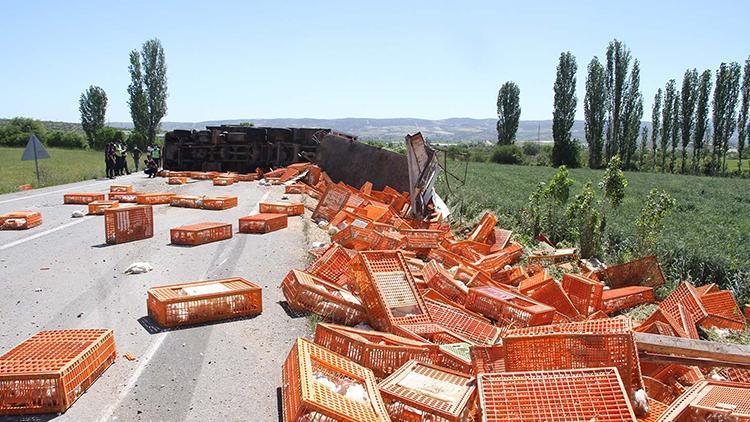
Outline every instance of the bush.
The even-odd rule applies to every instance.
[[[540,144],[536,142],[524,142],[522,146],[523,154],[527,156],[534,156],[538,155],[541,151],[542,149]]]
[[[523,162],[523,154],[522,149],[515,145],[499,145],[494,148],[492,153],[491,160],[492,162],[502,164],[519,164]]]
[[[88,145],[84,136],[80,134],[72,132],[53,131],[47,137],[46,142],[48,146],[73,149],[77,149],[86,148]]]
[[[42,122],[37,120],[28,118],[17,117],[12,119],[0,127],[0,146],[17,147],[25,147],[31,133],[34,133],[43,143],[46,138],[46,129]]]
[[[103,150],[108,143],[113,142],[120,142],[125,140],[124,132],[120,130],[110,127],[105,127],[98,130],[94,139],[94,143],[91,147],[98,150]]]

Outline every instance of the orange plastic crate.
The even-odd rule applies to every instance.
[[[137,197],[143,193],[137,192],[110,192],[108,195],[108,200],[116,200],[121,203],[137,203]]]
[[[746,421],[750,420],[750,384],[713,381],[706,380],[697,383],[688,389],[670,405],[657,421],[679,421]]]
[[[211,210],[224,210],[238,206],[238,198],[235,196],[216,196],[214,197],[204,197],[202,200],[202,209]]]
[[[216,186],[228,186],[234,184],[235,180],[234,178],[222,177],[217,177],[213,179],[213,185]]]
[[[547,279],[550,281],[533,290],[528,296],[539,302],[555,308],[559,312],[569,318],[579,318],[580,314],[561,286],[552,279]],[[542,273],[538,273],[543,277],[546,275]]]
[[[372,229],[359,227],[354,225],[348,225],[343,229],[331,236],[331,241],[341,245],[346,248],[360,251],[365,250],[372,249],[372,247],[378,240],[376,233]]]
[[[346,271],[351,258],[344,248],[338,245],[333,244],[326,249],[324,253],[309,266],[306,270],[307,273],[323,279],[329,282],[339,285],[344,285],[342,278]]]
[[[40,212],[34,211],[19,211],[15,212],[12,212],[0,215],[0,230],[23,230],[35,227],[42,223],[42,216]]]
[[[30,184],[22,184],[24,185],[19,185],[17,189],[19,190],[17,191],[28,191],[33,189],[33,186]]]
[[[610,287],[615,288],[638,285],[652,287],[658,287],[664,284],[666,280],[655,256],[648,256],[625,263],[609,267],[596,273],[598,279],[607,283]]]
[[[261,234],[276,231],[287,227],[287,214],[256,214],[249,216],[243,217],[239,219],[239,232],[244,233],[250,233]]]
[[[228,223],[208,222],[203,223],[178,227],[170,230],[171,244],[194,246],[232,238],[232,225]]]
[[[175,284],[155,287],[148,289],[147,307],[149,316],[162,327],[171,327],[241,317],[253,316],[262,313],[262,289],[256,285],[242,278],[237,277],[224,279]]]
[[[95,215],[103,215],[105,209],[115,208],[119,208],[119,201],[115,200],[103,200],[101,201],[95,201],[88,204],[88,214]]]
[[[458,336],[464,341],[474,345],[492,345],[497,341],[500,335],[500,329],[485,321],[459,309],[444,303],[429,299],[425,299],[425,303],[432,319],[434,323],[445,328],[453,334]]]
[[[302,271],[294,269],[287,274],[281,284],[282,291],[290,307],[295,310],[314,312],[326,320],[347,325],[354,325],[367,320],[366,310],[359,298],[346,289],[333,283],[331,283]]]
[[[431,320],[427,307],[418,292],[413,278],[401,253],[397,251],[368,251],[362,252],[352,260],[350,267],[350,276],[357,287],[363,302],[368,312],[368,317],[372,326],[383,331],[390,331],[394,326],[399,325],[430,324]]]
[[[709,315],[700,300],[700,296],[693,285],[687,282],[683,282],[659,304],[659,308],[666,312],[675,319],[680,319],[681,317],[678,305],[682,305],[689,314],[693,322],[699,322]]]
[[[116,359],[116,349],[112,330],[104,329],[81,329],[77,330],[42,331],[21,343],[0,357],[0,415],[14,415],[38,413],[61,413],[66,411],[96,380]]]
[[[136,200],[138,204],[145,205],[149,205],[170,204],[171,200],[176,194],[174,193],[144,193],[137,195]]]
[[[423,277],[428,286],[444,295],[449,299],[461,303],[465,303],[466,297],[468,293],[468,287],[460,281],[454,279],[452,275],[447,271],[436,260],[431,260],[428,264],[423,267],[422,271]]]
[[[468,241],[469,240],[482,243],[486,243],[492,234],[494,234],[494,227],[497,223],[497,219],[495,215],[490,212],[485,212],[477,225],[468,237]]]
[[[186,171],[170,171],[167,175],[167,177],[173,177],[186,178],[190,177],[191,173],[192,172]]]
[[[302,183],[296,183],[294,184],[285,186],[285,193],[288,194],[303,194],[307,193],[308,189],[308,186]]]
[[[602,308],[602,296],[604,287],[602,284],[582,276],[570,274],[563,274],[562,285],[565,292],[568,296],[575,307],[582,316],[587,316]]]
[[[548,324],[552,322],[556,310],[551,307],[502,289],[490,286],[484,286],[469,289],[466,301],[466,307],[470,310],[478,312],[504,326],[515,326],[522,327]]]
[[[88,204],[92,202],[97,201],[105,200],[105,195],[102,193],[71,193],[69,194],[64,194],[64,204]]]
[[[349,190],[343,187],[336,185],[329,185],[326,189],[312,214],[312,220],[317,222],[324,220],[331,222],[338,212],[342,210],[346,204],[351,194]]]
[[[400,233],[406,237],[406,249],[422,251],[423,250],[427,250],[438,247],[441,239],[445,236],[445,232],[437,230],[413,229],[402,229]]]
[[[190,177],[197,180],[209,180],[213,178],[213,175],[209,173],[203,172],[190,172]]]
[[[305,339],[298,338],[294,344],[283,365],[282,378],[282,410],[284,422],[295,422],[305,420],[318,421],[367,422],[386,422],[390,419],[377,387],[375,377],[372,371]],[[347,391],[353,388],[364,394],[365,400],[346,397],[345,392],[332,390],[342,384],[349,384]]]
[[[700,296],[700,301],[708,315],[699,324],[704,327],[714,327],[741,330],[745,329],[746,323],[745,318],[731,292],[727,291],[720,291],[713,293],[707,293]]]
[[[558,371],[489,373],[477,375],[480,406],[482,410],[482,422],[495,421],[499,422],[514,421],[520,422],[533,421],[563,421],[567,422],[594,421],[600,422],[635,421],[635,415],[617,370],[613,368],[568,370]]]
[[[186,177],[182,177],[170,176],[166,182],[170,185],[180,185],[187,184],[188,182],[188,178]]]
[[[626,318],[592,320],[510,330],[503,335],[503,343],[505,350],[505,367],[507,371],[531,371],[609,367],[617,367],[627,391],[631,393],[643,387],[637,350],[632,331],[631,319]]]
[[[317,323],[315,333],[315,343],[352,360],[356,363],[372,370],[376,377],[385,378],[411,360],[423,362],[432,362],[438,346],[387,333],[361,329],[326,323]]]
[[[273,203],[261,202],[259,205],[259,209],[260,213],[286,214],[289,216],[296,216],[304,214],[304,205],[301,203]]]
[[[470,346],[470,355],[472,363],[472,374],[488,373],[505,372],[505,367],[504,363],[505,355],[503,344],[497,344],[490,346]]]
[[[124,185],[112,184],[114,185],[110,185],[110,193],[129,193],[133,192],[133,188],[132,185]]]
[[[236,181],[245,182],[250,182],[258,180],[258,174],[256,173],[249,173],[247,174],[238,174],[234,177],[238,180]]]
[[[616,312],[634,307],[642,304],[655,302],[653,287],[641,286],[630,286],[621,288],[607,290],[603,291],[602,300],[602,310],[606,313],[610,314]]]
[[[176,207],[193,208],[201,208],[202,206],[204,197],[200,196],[188,195],[174,195],[170,200],[170,206]]]
[[[392,419],[403,421],[430,421],[434,420],[458,422],[472,420],[476,411],[476,405],[475,401],[476,389],[474,377],[455,371],[420,362],[413,361],[408,363],[379,383],[378,387]]]
[[[153,208],[149,205],[144,206],[136,206],[125,208],[111,208],[104,211],[105,223],[105,231],[106,243],[111,244],[116,244],[149,238],[153,237]]]

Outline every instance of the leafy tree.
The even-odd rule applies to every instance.
[[[548,183],[541,182],[529,197],[528,204],[526,210],[527,215],[525,219],[530,234],[535,237],[541,233],[545,233],[552,241],[557,242],[567,238],[571,228],[567,221],[565,207],[570,196],[570,188],[573,184],[566,166],[562,165]]]
[[[608,115],[609,113],[608,123],[606,147],[605,146],[607,160],[620,151],[620,144],[623,131],[623,103],[627,90],[627,74],[631,56],[630,51],[621,41],[615,39],[609,43],[606,54],[607,64],[606,68],[607,72],[607,86],[609,102]]]
[[[0,146],[17,147],[24,147],[28,141],[29,137],[33,132],[42,142],[45,142],[47,133],[46,128],[41,121],[29,118],[16,117],[11,119],[6,123],[0,126]]]
[[[586,92],[584,100],[585,130],[585,136],[588,146],[589,157],[588,158],[588,164],[590,168],[597,168],[601,167],[602,161],[602,154],[604,131],[607,109],[607,82],[605,70],[596,56],[589,62],[586,83]]]
[[[680,100],[681,98],[680,91],[676,91],[672,107],[672,113],[671,142],[670,164],[669,169],[670,173],[674,173],[676,157],[676,152],[680,138]]]
[[[518,127],[521,112],[520,103],[520,90],[518,86],[515,82],[510,81],[503,84],[499,91],[497,101],[497,108],[498,120],[497,124],[498,140],[498,144],[507,145],[514,143]]]
[[[719,68],[716,75],[716,86],[714,91],[713,104],[713,134],[714,152],[713,150],[715,168],[720,166],[723,170],[726,165],[726,152],[728,148],[728,143],[733,133],[736,126],[736,117],[735,113],[738,96],[739,95],[740,73],[740,65],[734,62],[730,64],[722,63]]]
[[[105,126],[105,119],[107,104],[107,97],[105,91],[101,88],[93,85],[81,94],[79,102],[79,110],[81,114],[81,124],[86,135],[90,147],[94,147],[96,133]]]
[[[682,151],[681,173],[685,173],[687,160],[687,148],[691,140],[695,124],[695,109],[698,93],[698,74],[696,69],[689,69],[685,71],[683,78],[681,93],[680,116],[680,127],[682,143]]]
[[[695,171],[698,171],[699,165],[702,155],[702,151],[706,137],[707,130],[709,126],[709,102],[711,94],[712,83],[710,70],[705,70],[701,75],[698,88],[696,114],[696,119],[695,128],[693,136],[693,166]]]
[[[657,158],[657,139],[659,139],[660,127],[660,119],[662,99],[662,91],[660,87],[656,93],[654,99],[654,103],[652,109],[652,132],[651,136],[652,146],[652,170],[656,172]]]
[[[660,146],[661,152],[661,172],[665,172],[666,168],[666,160],[669,143],[673,130],[673,106],[676,97],[675,93],[676,87],[674,78],[672,79],[666,84],[662,111],[661,138]]]
[[[94,143],[93,148],[98,149],[103,149],[108,143],[113,142],[120,142],[125,140],[124,132],[118,129],[110,127],[103,127],[98,130],[96,135]]]
[[[627,85],[627,89],[623,103],[622,127],[623,131],[619,141],[620,145],[619,155],[624,159],[625,168],[631,168],[631,162],[637,147],[637,141],[639,134],[641,122],[643,115],[643,99],[640,90],[640,70],[639,61],[635,59],[633,65]]]
[[[654,187],[650,192],[636,222],[636,237],[639,251],[644,255],[654,253],[663,227],[663,219],[670,214],[676,203],[676,202],[667,191],[660,191]]]
[[[742,163],[743,153],[745,148],[747,136],[750,131],[749,111],[750,105],[750,56],[745,62],[741,90],[742,95],[740,105],[737,124],[738,134],[737,148],[738,152],[738,170],[741,175],[742,172]]]
[[[577,147],[571,137],[571,129],[574,123],[577,100],[575,92],[577,67],[575,57],[569,52],[565,52],[560,55],[554,87],[553,130],[553,138],[554,142],[552,158],[553,166],[567,165],[573,167],[578,166]]]
[[[617,209],[621,204],[625,195],[625,190],[628,186],[628,182],[621,169],[622,163],[618,155],[616,155],[609,161],[608,166],[600,183],[599,184],[600,189],[604,192],[604,198],[612,209]]]
[[[131,83],[127,90],[130,96],[129,103],[135,131],[144,134],[149,144],[155,142],[156,136],[162,118],[166,115],[167,109],[166,101],[167,95],[167,84],[165,55],[161,43],[157,38],[145,42],[140,53],[136,50],[130,51],[130,67]]]
[[[641,134],[641,141],[639,159],[639,169],[642,171],[645,167],[645,162],[647,153],[648,133],[648,128],[645,126],[643,126]]]

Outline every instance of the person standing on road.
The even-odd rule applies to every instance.
[[[142,153],[138,147],[139,146],[135,145],[131,152],[134,163],[134,172],[138,173],[139,169],[139,164]]]
[[[127,163],[127,146],[122,142],[118,145],[120,145],[121,157],[122,168],[121,170],[125,173],[129,175],[130,173]]]
[[[152,149],[151,154],[152,158],[156,164],[157,168],[161,168],[161,154],[160,147],[156,145],[152,144]]]
[[[106,145],[105,150],[105,154],[106,176],[111,179],[114,179],[116,171],[115,168],[116,164],[116,160],[114,146],[111,142]]]

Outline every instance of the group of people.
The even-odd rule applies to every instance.
[[[105,148],[105,156],[106,174],[108,178],[113,179],[117,176],[121,176],[130,173],[127,162],[128,148],[123,142],[109,142]],[[152,143],[146,149],[146,155],[144,171],[150,178],[154,178],[158,172],[161,165],[161,151],[160,147]],[[134,171],[139,172],[139,165],[143,152],[136,146],[130,150],[134,164]]]

